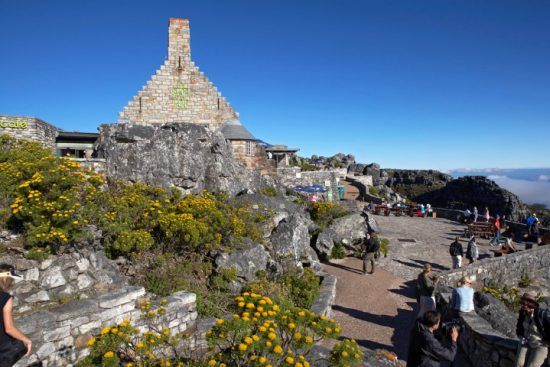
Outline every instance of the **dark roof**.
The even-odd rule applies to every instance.
[[[224,135],[225,139],[230,140],[256,140],[252,134],[237,120],[231,120],[224,123],[220,128],[221,133]]]
[[[271,147],[269,148],[265,148],[265,151],[268,152],[290,152],[295,153],[295,152],[299,151],[299,149],[287,148],[283,148]]]
[[[64,131],[60,130],[59,132],[58,130],[58,137],[69,138],[97,138],[99,137],[99,133],[84,132],[70,131]]]

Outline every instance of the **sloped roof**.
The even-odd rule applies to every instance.
[[[231,120],[224,123],[220,128],[221,133],[224,135],[225,139],[230,140],[256,140],[256,138],[241,124],[239,120]]]

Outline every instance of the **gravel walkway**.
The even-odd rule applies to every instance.
[[[362,261],[354,258],[332,261],[323,265],[324,270],[338,277],[336,298],[333,308],[333,317],[342,325],[344,337],[354,338],[362,346],[372,349],[385,349],[396,353],[400,359],[406,359],[409,334],[418,310],[414,299],[416,278],[424,263],[430,262],[435,270],[446,270],[452,265],[448,250],[449,244],[462,232],[464,227],[446,219],[375,216],[382,231],[381,236],[390,239],[390,249],[389,256],[380,260],[375,274],[362,275]],[[490,247],[485,240],[480,247],[480,252],[485,256],[490,256]],[[459,355],[455,361],[454,367],[468,366]]]

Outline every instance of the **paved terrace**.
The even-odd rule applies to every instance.
[[[333,310],[333,316],[343,327],[343,336],[355,338],[360,345],[374,349],[381,348],[395,352],[401,360],[406,358],[409,332],[414,322],[417,311],[414,295],[415,279],[426,262],[431,263],[435,272],[450,269],[451,259],[447,249],[456,236],[461,234],[466,227],[448,220],[436,218],[396,217],[375,216],[382,231],[381,236],[390,240],[390,250],[387,258],[380,259],[377,271],[372,275],[362,276],[362,260],[351,258],[335,260],[323,266],[326,271],[338,277],[337,294]],[[481,257],[492,256],[491,247],[486,240],[481,240],[479,244]],[[455,367],[469,366],[458,357],[454,364]],[[465,251],[467,241],[462,238]]]

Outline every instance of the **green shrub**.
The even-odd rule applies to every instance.
[[[154,243],[154,240],[150,234],[150,233],[144,230],[126,230],[119,233],[117,237],[112,246],[113,256],[116,256],[116,254],[132,254],[136,256],[152,247]]]
[[[527,273],[523,273],[518,283],[518,286],[522,288],[526,288],[530,286],[532,284],[532,280]]]
[[[334,245],[331,251],[330,258],[333,259],[342,259],[346,257],[346,252],[343,245],[339,243],[338,243]]]
[[[369,194],[376,196],[378,196],[379,193],[377,188],[373,186],[370,186],[369,189]]]
[[[330,365],[334,367],[341,367],[354,366],[358,365],[361,361],[363,354],[358,345],[356,341],[352,339],[344,339],[344,340],[335,345],[332,350],[329,359]]]
[[[389,250],[389,240],[385,238],[379,238],[380,246],[380,253],[384,255],[386,258]]]
[[[259,190],[259,192],[260,194],[271,197],[277,197],[278,195],[278,194],[277,190],[273,187],[266,187]]]
[[[303,163],[300,167],[301,171],[318,171],[320,168],[314,165],[307,163]]]
[[[314,222],[315,222],[323,229],[331,223],[334,219],[345,216],[349,213],[340,205],[328,202],[315,202],[311,204],[310,214]]]
[[[288,289],[291,302],[294,306],[308,309],[312,306],[315,299],[320,294],[320,279],[311,268],[305,268],[301,274],[296,271],[286,274],[282,277],[281,282]]]

